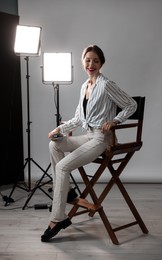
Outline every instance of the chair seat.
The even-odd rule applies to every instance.
[[[105,153],[106,155],[107,153],[108,157],[111,152],[115,155],[116,154],[126,153],[132,151],[136,151],[140,150],[142,146],[142,142],[132,142],[128,143],[117,143],[116,145],[112,146],[111,147],[110,152],[109,150],[107,151],[106,149]]]

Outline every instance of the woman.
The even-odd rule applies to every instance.
[[[83,52],[82,57],[82,64],[84,69],[88,76],[88,80],[82,85],[81,89],[79,103],[74,118],[59,126],[53,130],[48,134],[48,138],[52,139],[49,145],[51,163],[53,174],[54,195],[53,200],[52,211],[49,226],[41,237],[42,242],[46,242],[57,234],[61,229],[65,229],[72,224],[70,220],[65,214],[66,202],[76,198],[77,194],[71,194],[69,180],[70,172],[79,167],[87,164],[91,162],[104,152],[106,148],[111,142],[111,127],[115,125],[123,122],[136,111],[136,102],[124,92],[114,83],[101,74],[100,70],[105,62],[105,58],[103,52],[97,45],[87,47]],[[72,131],[81,126],[85,130],[85,134],[78,136],[65,136],[64,134]],[[59,134],[63,134],[63,139],[53,139],[53,135]],[[118,105],[123,110],[116,116],[116,109]],[[71,152],[65,156],[64,152]]]

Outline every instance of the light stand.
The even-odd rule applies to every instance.
[[[43,71],[42,75],[43,83],[47,85],[51,83],[53,87],[56,92],[56,100],[55,104],[56,108],[56,124],[58,127],[61,123],[61,119],[59,108],[59,84],[64,85],[68,85],[72,83],[73,79],[73,74],[72,57],[72,53],[44,53],[43,56],[43,64],[42,69],[43,67],[42,73]],[[70,172],[70,176],[78,191],[80,195],[82,193],[81,192],[76,182],[71,173]],[[50,163],[49,166],[50,168]]]
[[[61,120],[62,118],[60,114],[59,107],[59,84],[57,84],[55,85],[53,81],[52,84],[55,91],[56,89],[56,105],[55,103],[56,107],[56,115],[55,113],[56,117],[56,124],[58,127],[61,123]],[[81,195],[81,192],[79,187],[74,178],[72,174],[70,172],[70,176],[76,188],[80,195]],[[48,169],[50,168],[51,164],[49,164]],[[48,190],[51,191],[51,189]]]
[[[28,157],[24,160],[26,160],[24,167],[25,168],[27,164],[28,166],[28,186],[26,190],[29,191],[31,191],[31,162],[32,162],[42,171],[46,173],[46,169],[45,172],[42,167],[31,157],[31,148],[30,143],[31,145],[30,139],[30,135],[31,129],[30,131],[30,126],[32,122],[30,120],[30,103],[29,86],[29,76],[30,78],[29,71],[29,57],[27,56],[28,57],[24,58],[26,61],[27,75],[26,73],[27,85],[27,130],[26,128],[27,136],[27,141],[28,153]]]
[[[67,85],[72,84],[73,79],[72,76],[73,76],[72,69],[73,69],[72,62],[72,53],[62,53],[57,52],[53,53],[43,53],[43,57],[42,76],[42,80],[44,84],[53,86],[54,92],[56,89],[56,98],[55,102],[56,110],[56,125],[59,126],[61,122],[61,118],[59,110],[59,85]]]
[[[45,173],[47,173],[48,169],[48,167],[45,171],[31,156],[30,135],[30,124],[32,123],[30,120],[30,105],[29,84],[29,77],[30,79],[29,70],[29,56],[37,56],[39,55],[40,45],[40,38],[41,28],[39,27],[22,26],[18,26],[17,29],[16,40],[18,40],[23,38],[23,42],[25,42],[25,43],[30,40],[31,43],[33,39],[37,42],[33,42],[32,46],[31,47],[36,46],[35,50],[31,49],[27,49],[29,48],[28,44],[25,50],[24,48],[24,44],[22,45],[18,42],[20,41],[15,41],[15,52],[21,56],[27,55],[24,59],[25,59],[26,63],[26,70],[27,90],[27,130],[26,128],[27,136],[28,157],[25,159],[25,163],[22,170],[19,175],[17,180],[12,189],[6,202],[5,206],[7,206],[14,191],[16,187],[18,187],[26,191],[31,191],[31,162],[35,164],[39,169]],[[19,182],[24,173],[24,170],[27,165],[28,167],[28,184],[23,181],[24,187],[20,186]],[[32,34],[32,38],[30,39],[26,38],[28,39],[25,40],[22,34],[22,33],[27,37],[31,36],[31,32]],[[26,205],[26,202],[23,208],[24,210],[27,204]],[[34,34],[33,36],[33,32],[34,30]]]
[[[56,126],[59,126],[61,122],[61,118],[62,119],[60,114],[59,107],[59,84],[56,84],[55,86],[54,82],[52,84],[55,91],[56,89]]]
[[[32,160],[31,155],[30,138],[30,123],[31,125],[30,116],[30,103],[29,86],[29,76],[30,78],[29,71],[29,57],[27,56],[28,57],[24,58],[26,61],[26,67],[27,71],[26,75],[27,83],[27,130],[26,128],[27,135],[27,139],[28,143],[27,141],[28,151],[28,156],[26,160],[25,166],[28,165],[28,191],[32,190],[31,189],[31,162],[33,159]]]

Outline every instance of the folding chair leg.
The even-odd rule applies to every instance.
[[[136,208],[127,192],[125,188],[119,178],[117,182],[118,183],[116,183],[123,196],[129,207],[137,222],[134,224],[138,224],[140,227],[143,233],[147,234],[149,232],[143,221]]]
[[[108,233],[108,236],[109,234],[111,241],[112,239],[113,244],[119,245],[119,242],[116,236],[114,231],[111,226],[109,221],[108,220],[108,219],[103,209],[103,207],[101,207],[98,211],[104,225]]]
[[[93,186],[97,180],[96,177],[92,178],[92,179],[90,182],[85,172],[83,167],[81,167],[80,166],[79,171],[83,179],[86,186],[86,187],[82,193],[81,195],[81,199],[79,200],[83,200],[83,204],[81,205],[79,201],[75,204],[74,205],[68,215],[70,219],[74,216],[83,214],[89,212],[90,215],[90,212],[98,212],[105,227],[107,231],[110,238],[114,244],[119,245],[119,242],[114,232],[102,207],[99,202],[96,194],[93,188]],[[87,201],[84,202],[85,199],[88,194],[90,195],[94,204],[94,205],[90,203]],[[82,212],[77,212],[80,206],[84,208],[86,209],[81,211]],[[106,168],[106,163],[105,166],[102,168]],[[87,209],[86,206],[86,202],[87,204]],[[95,178],[95,182],[94,180]],[[85,204],[85,208],[84,206]]]
[[[111,163],[109,163],[108,167],[110,172],[112,176],[112,178],[108,185],[108,186],[112,187],[114,183],[115,184],[117,185],[125,200],[133,215],[136,220],[136,222],[133,222],[126,225],[122,227],[117,228],[116,231],[119,230],[123,229],[130,226],[137,225],[137,223],[140,227],[143,233],[147,234],[148,232],[148,230],[145,225],[141,217],[131,199],[129,195],[119,177],[123,170],[126,166],[128,162],[131,158],[133,156],[134,152],[128,152],[125,158],[121,163],[117,169],[115,171]]]
[[[78,205],[74,205],[68,214],[69,219],[71,219],[75,216],[77,211],[79,208],[79,206]]]

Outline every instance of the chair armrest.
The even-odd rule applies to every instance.
[[[112,125],[111,130],[122,129],[127,128],[138,127],[138,123],[131,123],[129,124],[124,124],[113,126]]]
[[[126,124],[116,125],[111,127],[112,135],[112,146],[115,146],[116,144],[116,133],[115,135],[116,131],[116,130],[122,129],[125,129],[137,127],[140,125],[137,123],[128,123]]]

